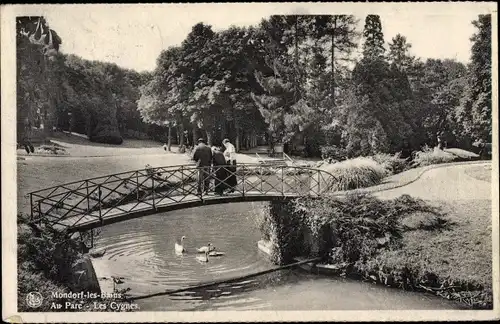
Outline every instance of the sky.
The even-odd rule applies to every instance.
[[[122,67],[133,69],[138,71],[153,70],[156,65],[156,59],[162,50],[174,45],[179,45],[190,31],[193,25],[199,22],[210,24],[216,30],[225,29],[231,25],[242,26],[254,25],[273,14],[314,14],[318,13],[331,14],[354,14],[359,21],[357,30],[362,31],[366,14],[375,13],[380,14],[385,41],[389,42],[397,33],[403,34],[412,45],[411,53],[422,58],[451,58],[465,63],[469,60],[471,43],[469,39],[476,30],[471,23],[479,14],[486,13],[492,8],[468,3],[463,6],[451,3],[441,3],[441,7],[432,7],[424,3],[419,6],[387,4],[381,7],[369,7],[375,4],[325,4],[317,6],[313,4],[301,3],[295,4],[264,3],[260,4],[201,4],[147,5],[57,5],[32,6],[22,12],[44,15],[51,28],[59,34],[63,42],[61,52],[75,54],[86,59],[113,62]]]

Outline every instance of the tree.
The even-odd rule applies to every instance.
[[[384,42],[384,36],[382,30],[382,26],[379,15],[367,15],[365,22],[363,34],[365,41],[363,47],[363,58],[379,58],[385,53]]]
[[[492,94],[491,85],[492,81],[491,72],[491,15],[479,15],[478,19],[471,23],[477,28],[477,32],[471,37],[472,44],[472,54],[467,79],[467,88],[462,101],[461,105],[457,108],[456,115],[457,122],[462,125],[463,132],[472,139],[483,143],[487,142],[491,143],[492,129],[492,116],[491,112],[492,108],[491,98]]]
[[[207,141],[211,144],[213,132],[214,122],[217,117],[213,115],[218,111],[209,100],[213,93],[210,88],[214,87],[215,82],[212,78],[214,71],[214,67],[210,64],[213,59],[209,53],[211,49],[211,41],[215,34],[210,25],[206,25],[202,23],[197,23],[192,29],[185,40],[182,43],[182,58],[179,62],[179,70],[182,81],[188,94],[186,110],[187,109],[191,119],[189,121],[195,125],[193,132],[193,144],[196,140],[196,128],[204,129],[207,137]]]
[[[405,72],[410,71],[415,61],[415,56],[410,55],[409,51],[411,48],[411,44],[407,42],[406,37],[401,35],[402,34],[397,34],[389,45],[389,53],[388,55],[389,61],[398,71]]]
[[[183,126],[186,112],[185,108],[187,104],[187,94],[183,87],[184,83],[180,73],[178,71],[179,60],[181,59],[182,51],[180,47],[171,47],[161,53],[157,60],[157,66],[149,82],[141,88],[141,96],[138,102],[138,109],[143,120],[147,123],[154,124],[160,126],[167,126],[168,130],[167,139],[167,147],[170,152],[172,139],[172,128],[179,126],[178,131],[181,135],[179,143],[180,148],[184,145]]]
[[[296,67],[296,61],[288,55],[289,48],[293,43],[293,32],[289,32],[285,33],[286,29],[290,29],[289,21],[286,20],[284,16],[272,16],[267,20],[263,20],[259,27],[260,31],[256,37],[262,59],[255,73],[255,77],[259,85],[252,93],[252,97],[265,121],[268,125],[268,136],[271,149],[275,143],[284,140],[286,132],[284,120],[285,113],[288,112],[292,104],[296,101],[298,93],[298,86],[294,85],[295,78],[294,61]],[[297,22],[296,18],[292,23]]]
[[[331,41],[330,48],[331,84],[331,90],[332,98],[331,103],[334,108],[336,104],[336,91],[340,82],[343,67],[346,62],[350,63],[352,61],[350,57],[353,51],[357,46],[356,41],[359,35],[355,28],[357,23],[355,17],[351,15],[333,15],[329,16],[329,25],[326,31],[330,33]]]
[[[52,93],[48,77],[48,72],[50,68],[47,63],[54,60],[59,50],[62,40],[54,30],[50,29],[44,17],[38,16],[16,17],[16,36],[17,80],[17,101],[18,141],[25,141],[31,137],[31,129],[35,124],[37,119],[40,125],[43,125],[46,137],[52,131],[52,127],[55,111],[54,100],[51,96]]]

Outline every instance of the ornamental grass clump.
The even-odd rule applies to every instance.
[[[458,156],[446,152],[436,147],[433,149],[427,146],[420,151],[416,152],[413,161],[413,167],[419,167],[426,166],[434,164],[449,163],[454,161],[458,159]]]
[[[361,157],[332,164],[328,164],[321,167],[321,169],[331,174],[333,177],[328,180],[327,187],[330,191],[340,191],[368,187],[379,184],[383,178],[384,178],[388,175],[388,171],[380,164],[370,158]]]
[[[381,165],[391,174],[396,174],[404,171],[408,168],[408,164],[406,159],[402,159],[400,151],[393,155],[381,153],[371,156],[372,159]]]

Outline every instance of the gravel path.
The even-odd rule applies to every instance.
[[[471,177],[465,172],[469,169],[482,166],[491,172],[491,163],[479,162],[478,163],[456,164],[455,165],[443,166],[426,170],[416,181],[402,187],[382,191],[374,193],[374,196],[385,199],[392,199],[404,194],[408,194],[414,197],[430,200],[445,200],[449,201],[458,200],[474,200],[491,199],[491,183]]]

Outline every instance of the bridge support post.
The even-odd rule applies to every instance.
[[[32,221],[34,217],[33,210],[34,206],[33,205],[33,196],[31,192],[30,195],[30,205],[31,209],[30,207],[31,211],[31,219]]]
[[[155,200],[155,193],[154,184],[154,180],[153,176],[151,177],[152,183],[152,189],[153,205],[153,209],[156,209]]]
[[[39,225],[41,225],[42,221],[42,217],[41,202],[42,201],[38,200],[38,207]]]
[[[261,195],[263,192],[263,172],[262,165],[259,165],[259,168],[260,190]]]
[[[138,171],[135,172],[136,178],[136,198],[138,202],[139,200],[139,186]]]
[[[281,193],[283,197],[284,195],[284,168],[285,167],[281,166],[281,171],[282,169],[281,176],[281,191],[282,189]]]
[[[244,198],[245,194],[245,170],[243,170],[242,175],[242,195]],[[237,173],[235,168],[235,175],[236,177],[236,173]]]
[[[99,183],[98,188],[98,196],[99,212],[99,219],[101,222],[101,224],[103,220],[102,217],[102,204],[101,200],[102,196],[101,186]]]
[[[86,196],[87,200],[87,210],[90,214],[90,199],[89,194],[90,196],[89,189],[89,183],[87,179],[86,182],[86,192],[87,198]]]
[[[320,171],[317,171],[318,177],[318,191],[317,195],[320,196],[321,192],[320,183]]]

